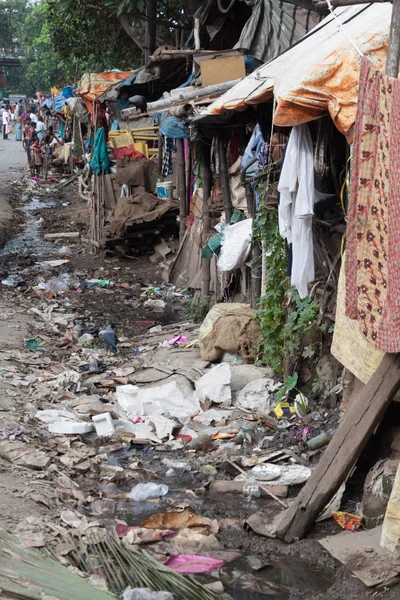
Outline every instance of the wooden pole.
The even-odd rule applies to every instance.
[[[392,16],[391,23],[386,65],[386,74],[397,79],[399,74],[400,54],[400,0],[393,0]]]
[[[180,225],[179,230],[180,240],[181,242],[185,232],[186,205],[186,171],[185,167],[184,144],[184,139],[177,139],[177,165],[178,187],[179,206],[180,216]]]
[[[174,96],[153,102],[147,103],[147,112],[150,113],[158,112],[162,110],[171,108],[172,106],[176,106],[189,101],[224,93],[241,81],[241,79],[237,79],[231,81],[212,85],[200,88],[194,91],[191,88],[187,90],[183,88]],[[121,111],[121,116],[124,118],[133,112],[136,112],[136,109],[128,108]]]
[[[233,209],[232,206],[231,193],[229,183],[229,179],[227,163],[226,149],[226,145],[222,136],[223,134],[219,133],[218,138],[219,167],[224,207],[225,216],[225,220],[227,225],[231,223]]]
[[[208,205],[208,200],[211,193],[212,185],[212,177],[210,159],[210,145],[201,140],[200,144],[201,158],[201,168],[203,191],[202,218],[202,228],[203,234],[208,232],[210,228],[210,215]],[[206,259],[202,259],[202,274],[201,297],[206,297],[210,295],[210,260]],[[205,240],[207,236],[203,235],[201,239]]]
[[[191,191],[192,169],[192,142],[188,139],[188,155],[186,163],[186,214],[189,215],[190,213]]]
[[[250,184],[246,182],[245,186],[247,205],[249,216],[253,219],[252,226],[252,253],[251,276],[251,307],[256,310],[258,303],[258,301],[261,295],[261,246],[259,240],[254,238],[256,218],[256,205],[253,191]]]

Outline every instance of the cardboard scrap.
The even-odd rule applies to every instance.
[[[345,531],[339,534],[324,538],[318,541],[331,555],[352,571],[355,576],[359,579],[368,587],[384,584],[400,573],[400,559],[396,559],[392,554],[380,547],[380,542],[382,531],[382,526],[369,530],[361,531],[357,532]]]

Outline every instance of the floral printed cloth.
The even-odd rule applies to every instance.
[[[400,352],[400,80],[389,77],[376,70],[364,56],[361,61],[360,84],[357,114],[355,122],[351,193],[348,220],[346,252],[346,313],[349,318],[358,320],[363,335],[374,346],[386,352]]]

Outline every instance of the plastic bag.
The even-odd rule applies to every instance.
[[[140,483],[133,487],[128,497],[135,501],[142,501],[153,498],[158,498],[164,496],[168,493],[169,489],[167,485],[163,484],[158,484],[150,482],[151,483]]]
[[[218,267],[220,271],[229,272],[243,265],[250,251],[251,245],[252,219],[246,219],[235,224],[229,225],[225,228],[222,240],[222,247],[218,262]]]
[[[174,600],[174,597],[172,593],[164,591],[155,592],[147,588],[135,588],[137,589],[126,590],[123,595],[123,600]]]

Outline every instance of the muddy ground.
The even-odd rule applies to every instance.
[[[10,231],[10,223],[3,229],[11,239],[0,253],[0,272],[3,283],[0,288],[0,405],[3,432],[25,428],[9,445],[20,444],[42,451],[49,460],[44,468],[20,466],[3,447],[0,453],[0,526],[34,546],[58,548],[64,540],[65,522],[59,520],[64,510],[76,510],[82,516],[109,525],[118,517],[130,525],[140,524],[144,518],[177,506],[188,506],[193,512],[218,521],[220,550],[239,551],[242,557],[225,565],[219,574],[229,598],[259,600],[358,600],[368,597],[398,599],[399,588],[368,589],[319,545],[317,539],[340,530],[332,520],[317,525],[307,539],[289,545],[257,535],[243,528],[246,518],[261,508],[274,505],[266,498],[248,500],[241,494],[216,494],[209,491],[214,479],[233,478],[218,450],[209,452],[197,450],[194,454],[184,447],[173,452],[163,446],[133,445],[128,453],[115,441],[102,442],[92,434],[82,438],[51,435],[35,418],[36,409],[61,406],[78,392],[73,386],[48,392],[39,376],[50,373],[59,375],[76,363],[77,351],[81,358],[89,355],[77,347],[70,334],[51,322],[45,323],[30,309],[56,305],[55,311],[74,316],[85,330],[96,332],[108,323],[116,324],[121,343],[118,359],[107,358],[109,369],[115,361],[126,364],[135,360],[137,369],[148,367],[158,349],[157,339],[147,333],[154,325],[173,326],[165,331],[188,333],[189,339],[196,339],[197,331],[188,324],[180,301],[159,313],[144,308],[143,290],[148,286],[162,284],[160,268],[146,257],[137,260],[92,256],[87,246],[88,208],[73,186],[58,194],[36,199],[36,193],[26,184],[10,186],[18,172],[0,180],[0,198],[12,198],[13,207],[0,212],[4,217],[10,210],[11,222],[17,226],[24,222],[25,229]],[[151,479],[168,485],[171,491],[166,498],[134,505],[125,496],[134,483]],[[237,446],[235,454],[252,457],[255,440],[272,432],[250,422],[253,440]],[[78,230],[83,236],[77,241],[44,242],[43,233]],[[187,462],[191,469],[166,478],[165,459]],[[109,495],[105,490],[104,471],[123,468],[129,471],[111,481],[118,486]],[[109,287],[83,290],[74,284],[94,278],[111,279]],[[36,263],[60,257],[70,261],[60,267],[46,269]],[[28,338],[35,338],[47,350],[30,353],[23,347]],[[113,389],[101,390],[95,385],[88,392],[99,394],[104,402]],[[355,494],[344,499],[346,508],[355,510]],[[208,464],[216,465],[217,475],[201,469]],[[69,457],[78,450],[83,458],[76,462]],[[198,576],[198,580],[209,583],[213,576]],[[253,571],[254,563],[266,565],[261,571]],[[133,359],[133,351],[144,348],[143,354]],[[283,447],[285,435],[281,435],[276,447]],[[330,425],[336,417],[328,414],[325,422]],[[96,456],[106,454],[105,466]],[[60,254],[59,249],[67,245],[69,250]]]

